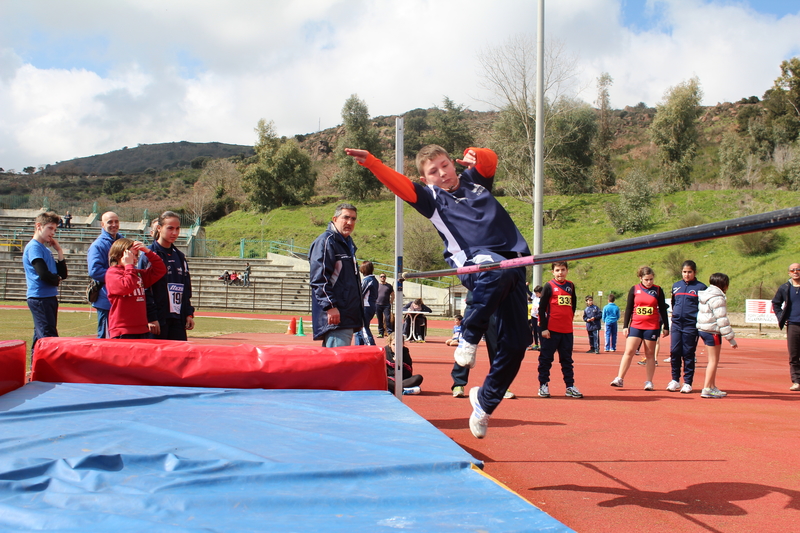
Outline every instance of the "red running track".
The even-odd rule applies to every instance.
[[[792,531],[800,519],[800,414],[800,393],[791,392],[785,340],[740,339],[738,351],[724,344],[716,384],[730,395],[723,399],[701,399],[698,390],[690,394],[671,393],[664,390],[670,378],[667,364],[661,362],[655,376],[656,391],[643,391],[644,367],[633,365],[626,377],[626,387],[618,390],[609,386],[618,369],[620,353],[586,354],[586,337],[576,334],[576,384],[585,395],[584,399],[566,399],[558,363],[551,374],[551,399],[537,397],[537,352],[529,351],[512,389],[519,398],[504,401],[492,417],[486,439],[476,440],[468,430],[469,402],[451,397],[452,348],[444,346],[444,337],[429,337],[429,342],[409,344],[416,373],[424,374],[423,394],[404,397],[404,402],[485,464],[485,471],[563,523],[579,532],[721,532]],[[258,335],[260,342],[291,344],[312,342],[310,338],[285,335]],[[470,383],[479,385],[489,368],[483,345]],[[701,352],[695,384],[702,383],[706,358]],[[227,338],[246,341],[248,336],[232,335]]]

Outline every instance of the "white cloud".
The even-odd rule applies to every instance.
[[[117,0],[113,2],[70,3],[32,0],[0,3],[5,31],[0,37],[0,167],[18,168],[114,150],[127,145],[185,140],[253,144],[258,118],[274,120],[280,134],[306,133],[339,124],[342,104],[356,92],[376,116],[440,104],[444,95],[475,109],[487,109],[476,55],[488,47],[501,45],[512,35],[536,32],[536,2],[525,0],[478,2],[474,0],[321,0],[307,1]],[[660,17],[642,31],[623,27],[620,0],[547,1],[546,39],[558,39],[580,57],[586,90],[581,97],[594,101],[594,78],[607,71],[615,80],[610,93],[613,107],[658,102],[667,88],[696,75],[700,78],[707,104],[763,93],[777,76],[779,61],[800,53],[800,12],[785,16],[761,15],[742,5],[719,1],[657,0],[651,3]]]

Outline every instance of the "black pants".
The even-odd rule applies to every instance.
[[[391,320],[391,311],[392,309],[390,305],[378,305],[376,314],[378,319],[378,331],[380,335],[391,334],[394,329],[394,325]]]
[[[187,341],[187,335],[185,327],[185,318],[175,319],[177,318],[167,318],[165,323],[160,323],[160,334],[155,338],[159,339],[170,340]]]
[[[791,324],[787,324],[787,341],[789,354],[790,376],[791,374],[792,383],[800,383],[800,325],[789,323]]]

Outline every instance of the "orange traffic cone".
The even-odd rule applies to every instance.
[[[286,334],[289,335],[295,335],[297,331],[297,321],[296,317],[292,317],[292,318],[288,326]]]
[[[303,329],[303,321],[302,316],[299,321],[299,327],[298,325],[296,336],[305,336]]]

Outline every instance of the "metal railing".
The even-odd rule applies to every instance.
[[[246,239],[240,239],[240,258],[248,258],[249,259],[266,257],[266,252],[288,256],[301,259],[308,259],[309,248],[295,245],[293,239],[274,241],[275,240]],[[435,287],[448,289],[454,285],[461,284],[454,276],[451,276],[439,279],[427,279],[414,282]],[[391,265],[373,261],[376,276],[382,273],[394,278],[395,267]],[[407,272],[418,272],[414,269],[408,269]]]

